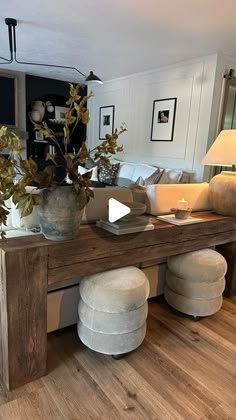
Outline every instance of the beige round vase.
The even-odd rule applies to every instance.
[[[222,171],[221,174],[217,175],[210,180],[209,189],[209,199],[212,205],[214,211],[219,214],[227,216],[236,216],[236,172]]]

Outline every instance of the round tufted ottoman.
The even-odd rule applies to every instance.
[[[148,309],[147,300],[149,293],[149,283],[144,273],[136,267],[125,267],[85,277],[81,282],[80,287],[79,315],[78,334],[82,342],[91,349],[105,354],[116,355],[127,353],[137,348],[142,342],[146,333],[146,321]]]
[[[227,264],[223,256],[214,250],[208,249],[202,249],[202,250],[190,252],[168,258],[168,269],[166,275],[166,285],[164,293],[165,298],[169,305],[181,312],[198,317],[199,316],[208,316],[214,314],[221,308],[222,302],[222,296],[225,286],[225,276],[227,269]]]

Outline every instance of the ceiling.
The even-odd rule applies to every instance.
[[[217,52],[222,52],[236,58],[236,0],[177,0],[162,1],[158,0],[24,0],[2,0],[0,11],[0,56],[9,57],[7,28],[4,21],[5,17],[12,17],[18,19],[17,34],[17,45],[18,59],[25,61],[32,61],[74,66],[86,74],[92,69],[103,81],[171,64],[196,57]],[[9,69],[18,70],[37,75],[65,80],[78,81],[78,76],[75,71],[10,64]],[[0,64],[0,68],[8,68]]]

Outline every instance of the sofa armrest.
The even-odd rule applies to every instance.
[[[194,184],[173,184],[159,185],[159,184],[147,186],[146,189],[146,196],[147,212],[155,216],[159,215],[168,214],[170,213],[170,209],[176,206],[177,201],[183,198],[188,201],[190,207],[195,211],[207,211],[212,209],[208,197],[208,193],[209,183],[196,183]]]

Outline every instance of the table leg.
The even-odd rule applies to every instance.
[[[233,243],[227,243],[216,247],[216,251],[223,255],[226,260],[228,265],[228,269],[226,275],[226,285],[225,289],[224,294],[227,297],[231,297],[236,295],[236,242],[231,242]]]
[[[3,385],[10,390],[43,376],[46,372],[47,346],[47,247],[39,247],[21,250],[16,250],[9,252],[1,250],[0,273],[0,374]]]

